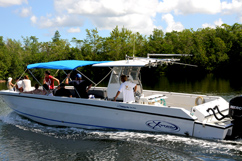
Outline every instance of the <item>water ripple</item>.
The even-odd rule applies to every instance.
[[[143,160],[238,160],[242,159],[242,140],[229,141],[223,140],[207,140],[190,137],[179,136],[166,134],[141,132],[125,131],[86,130],[88,129],[72,128],[68,127],[64,128],[45,126],[29,120],[18,115],[7,108],[1,108],[0,109],[0,144],[0,159],[7,160],[14,160],[21,156],[21,160],[43,160],[64,160],[68,159],[75,160]],[[22,157],[23,150],[26,155]],[[8,153],[12,151],[13,156]]]

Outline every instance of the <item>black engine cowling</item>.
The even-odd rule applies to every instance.
[[[236,97],[230,100],[229,105],[229,113],[230,117],[234,118],[233,119],[232,123],[234,124],[233,127],[233,129],[232,134],[234,138],[242,137],[242,96],[237,96],[239,97]]]
[[[237,120],[242,120],[242,96],[238,96],[240,97],[236,97],[230,100],[229,105],[229,114],[232,118],[236,120],[239,119]]]

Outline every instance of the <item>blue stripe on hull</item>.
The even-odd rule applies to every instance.
[[[132,129],[127,129],[112,127],[101,126],[97,125],[81,124],[82,123],[69,122],[57,120],[46,118],[42,117],[29,114],[19,111],[15,109],[13,109],[15,112],[23,115],[27,117],[28,116],[36,118],[50,121],[62,123],[75,125],[86,126],[100,128],[113,129],[120,130],[124,130],[128,131],[126,130],[130,130]]]

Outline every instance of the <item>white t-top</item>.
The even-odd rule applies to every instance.
[[[134,94],[134,90],[133,89],[136,85],[137,84],[127,81],[123,83],[122,83],[119,89],[119,91],[123,93],[123,102],[135,102]]]

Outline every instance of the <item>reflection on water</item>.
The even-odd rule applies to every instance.
[[[230,78],[232,79],[224,78],[218,78],[211,74],[202,77],[196,78],[198,77],[182,77],[170,76],[168,77],[164,76],[151,78],[143,78],[142,81],[144,89],[156,90],[163,91],[173,92],[190,93],[195,93],[209,95],[216,95],[221,96],[228,100],[237,95],[240,95],[242,92],[242,78]]]
[[[228,141],[210,140],[206,140],[189,137],[178,136],[165,134],[139,132],[117,131],[88,130],[76,128],[61,128],[45,126],[21,117],[15,113],[10,109],[0,100],[0,160],[122,160],[128,161],[131,160],[204,160],[242,160],[242,140]],[[220,79],[216,78],[211,75],[197,79],[195,78],[180,78],[162,77],[155,79],[148,78],[148,79],[143,78],[143,85],[145,89],[149,89],[166,91],[220,95],[228,100],[236,95],[241,94],[241,85],[239,80]],[[0,89],[6,89],[5,84],[0,83]]]

